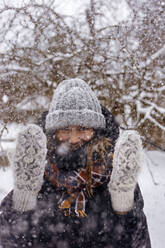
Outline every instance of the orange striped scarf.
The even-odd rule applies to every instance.
[[[86,217],[86,203],[88,199],[93,197],[93,189],[100,186],[104,183],[108,183],[110,179],[110,175],[112,170],[112,158],[114,154],[110,153],[106,156],[106,160],[98,165],[98,163],[94,163],[80,169],[66,172],[59,170],[55,164],[51,164],[46,166],[45,175],[52,184],[56,185],[56,187],[63,189],[63,193],[59,202],[59,209],[63,210],[65,215],[68,216],[74,212],[77,216],[82,217]]]

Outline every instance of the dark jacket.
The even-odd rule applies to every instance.
[[[0,208],[0,248],[11,248],[16,247],[20,248],[24,247],[43,248],[95,248],[101,247],[108,248],[151,248],[146,219],[143,210],[143,200],[138,184],[135,190],[135,200],[134,207],[130,212],[125,215],[117,215],[112,208],[110,195],[106,184],[103,184],[95,189],[93,198],[88,200],[86,208],[87,217],[82,218],[74,216],[64,216],[63,212],[59,212],[57,204],[60,196],[60,191],[45,178],[42,188],[38,196],[37,206],[35,210],[21,213],[12,208],[12,193],[11,191],[3,201]],[[102,107],[102,111],[106,119],[106,129],[102,130],[102,134],[112,139],[114,144],[119,134],[118,126],[110,112],[106,108]]]

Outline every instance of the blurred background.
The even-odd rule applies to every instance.
[[[36,121],[43,111],[48,109],[53,92],[57,85],[64,79],[76,77],[84,79],[96,93],[101,103],[110,109],[122,127],[137,129],[143,137],[165,149],[165,2],[161,0],[140,1],[130,0],[83,0],[61,0],[33,0],[19,1],[13,0],[0,1],[0,120],[0,126],[1,154],[2,156],[4,142],[13,142],[18,125]],[[0,163],[3,163],[1,155]],[[10,128],[15,131],[10,132]]]
[[[159,0],[54,0],[0,0],[0,7],[0,130],[0,202],[13,186],[13,178],[7,153],[12,154],[15,144],[16,137],[20,129],[28,123],[35,123],[44,110],[48,110],[53,91],[62,80],[70,78],[78,77],[86,81],[95,92],[101,103],[111,111],[122,128],[129,128],[138,130],[144,142],[146,159],[140,182],[145,202],[145,211],[147,215],[152,242],[154,248],[162,248],[164,240],[165,207],[164,203],[165,191],[164,175],[165,145],[165,0]]]

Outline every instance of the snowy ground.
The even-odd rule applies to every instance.
[[[143,169],[140,176],[139,181],[144,199],[145,205],[144,211],[145,211],[147,217],[148,223],[151,239],[152,244],[152,248],[163,248],[165,243],[165,182],[164,178],[165,172],[165,153],[156,151],[149,151],[145,152],[146,156],[146,162],[143,167]],[[13,185],[13,180],[11,168],[4,169],[6,170],[0,169],[0,202],[8,192],[12,189]]]
[[[165,152],[151,151],[147,152],[146,153],[146,163],[143,167],[143,170],[139,181],[144,199],[145,205],[144,210],[146,214],[148,220],[148,224],[151,238],[152,246],[152,248],[161,248],[165,247],[165,181],[164,177],[165,173]]]

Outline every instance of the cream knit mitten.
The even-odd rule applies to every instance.
[[[109,189],[111,197],[112,207],[117,212],[126,212],[130,211],[133,207],[134,203],[134,192],[137,182],[138,176],[141,166],[143,162],[142,160],[143,156],[141,140],[139,134],[135,131],[124,131],[119,137],[115,146],[114,156],[113,163],[113,168],[109,185]]]
[[[43,181],[43,177],[45,164],[45,160],[47,151],[46,144],[46,137],[40,127],[34,124],[30,124],[19,133],[17,138],[16,145],[15,153],[13,157],[13,169],[14,179],[13,202],[13,208],[17,210],[22,212],[34,209],[36,205],[37,197],[39,191],[40,191]]]

